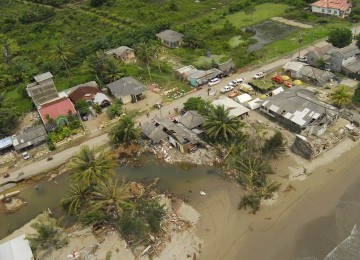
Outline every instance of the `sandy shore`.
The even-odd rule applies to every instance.
[[[295,259],[294,254],[298,241],[294,238],[307,224],[316,219],[329,215],[334,209],[339,199],[358,177],[357,169],[360,165],[357,165],[360,152],[360,146],[347,139],[323,155],[310,162],[293,155],[287,157],[278,162],[277,166],[278,178],[283,180],[282,191],[290,182],[296,191],[286,192],[280,192],[277,203],[270,207],[264,207],[255,215],[250,215],[244,211],[240,211],[236,209],[241,193],[236,185],[229,183],[223,187],[210,193],[205,200],[201,198],[193,203],[194,207],[200,212],[201,216],[198,226],[198,234],[204,241],[204,246],[199,259]],[[311,175],[301,181],[294,179],[290,180],[281,177],[302,173],[304,166]]]

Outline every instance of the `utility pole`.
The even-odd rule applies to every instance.
[[[301,57],[300,53],[301,49],[301,44],[303,40],[301,33],[298,38],[299,50],[298,57]]]

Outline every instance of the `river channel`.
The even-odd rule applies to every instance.
[[[138,158],[137,166],[129,165],[120,166],[115,169],[117,175],[120,179],[124,177],[131,181],[135,180],[147,183],[151,182],[156,178],[160,178],[158,185],[158,189],[171,192],[179,197],[191,200],[199,196],[200,191],[206,191],[218,183],[224,181],[218,175],[214,174],[214,167],[182,165],[172,165],[166,164],[157,160],[152,156],[148,155],[144,155]],[[71,178],[67,173],[56,178],[52,181],[45,180],[35,184],[27,184],[21,191],[19,198],[24,199],[28,204],[15,213],[8,214],[0,213],[0,239],[1,239],[28,222],[42,212],[49,208],[56,218],[60,218],[62,224],[66,226],[72,223],[72,219],[68,217],[64,218],[64,213],[61,207],[60,202],[69,186]]]

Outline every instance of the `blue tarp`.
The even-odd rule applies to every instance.
[[[5,138],[0,140],[0,150],[4,149],[8,147],[12,146],[12,137],[7,137]]]

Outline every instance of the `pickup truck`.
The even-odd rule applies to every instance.
[[[259,72],[255,74],[254,74],[253,78],[255,79],[259,79],[265,77],[266,75],[266,73],[264,72]]]
[[[234,87],[229,85],[226,86],[220,89],[220,93],[222,93],[222,94],[230,91],[234,89]]]

